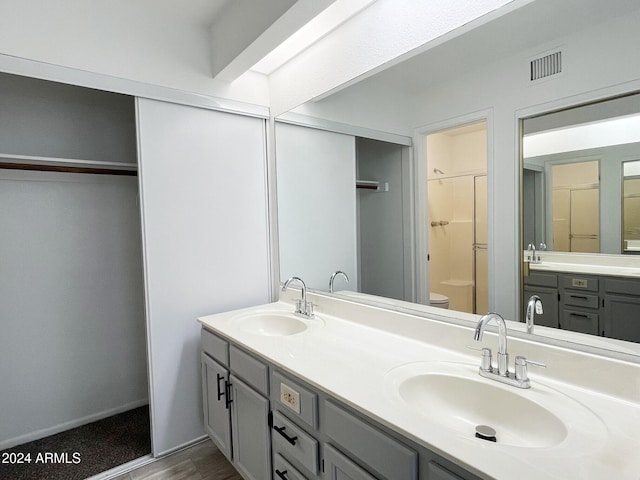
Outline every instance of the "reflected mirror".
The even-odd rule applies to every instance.
[[[640,314],[640,257],[629,255],[637,251],[639,210],[640,118],[640,94],[621,97],[525,119],[522,124],[523,138],[522,144],[523,238],[524,259],[527,263],[523,277],[524,300],[541,298],[544,312],[536,316],[536,324],[560,329],[640,343],[640,324],[636,320]],[[531,310],[522,314],[534,315]]]
[[[469,307],[451,302],[450,310],[482,313],[492,308],[509,318],[523,320],[528,297],[535,293],[543,297],[544,315],[538,315],[535,334],[640,355],[638,346],[617,339],[640,341],[623,326],[611,324],[611,318],[632,314],[640,303],[640,290],[634,283],[621,286],[601,277],[602,270],[614,265],[618,272],[640,274],[640,267],[632,266],[638,220],[632,162],[640,159],[637,148],[640,140],[577,144],[567,148],[564,140],[549,141],[545,135],[595,137],[571,132],[570,127],[589,127],[607,120],[627,120],[640,111],[637,95],[525,119],[523,133],[528,144],[522,165],[518,158],[519,132],[515,121],[518,111],[600,90],[640,78],[634,46],[640,39],[634,20],[640,20],[640,6],[624,0],[602,3],[595,0],[580,2],[533,2],[323,98],[303,104],[275,119],[275,144],[281,281],[294,275],[302,277],[309,287],[328,293],[331,273],[345,271],[334,279],[333,290],[361,301],[422,311],[434,293],[450,299],[455,295],[441,285],[473,285]],[[475,151],[485,154],[485,167],[442,168],[426,140],[428,136],[449,131],[469,134],[484,121],[486,144]],[[532,59],[566,45],[567,67],[558,77],[533,81],[529,76]],[[437,266],[443,256],[433,257],[437,241],[453,248],[465,221],[473,235],[463,255],[449,254],[451,260],[469,259],[468,270]],[[527,279],[522,297],[520,269],[530,243],[542,260],[536,267],[531,261],[529,273],[556,273],[551,285],[532,285]],[[454,195],[476,197],[476,205],[465,210],[453,208]],[[572,301],[598,304],[596,308],[558,303],[558,292],[575,294]],[[587,256],[598,256],[597,266],[586,271]],[[564,255],[571,255],[572,265],[557,271]],[[608,73],[595,77],[589,74],[596,63]],[[606,295],[622,300],[601,306]],[[534,150],[535,137],[543,145],[546,150]],[[483,286],[477,277],[478,271],[489,279]],[[469,174],[473,180],[465,183],[458,178]],[[628,162],[629,182],[622,172]],[[614,124],[613,131],[629,131]],[[476,207],[486,202],[486,211]]]
[[[627,161],[623,163],[623,253],[636,255],[640,254],[640,161]]]

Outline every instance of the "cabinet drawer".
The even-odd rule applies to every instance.
[[[280,453],[283,457],[291,461],[296,461],[302,466],[315,475],[318,473],[319,464],[318,457],[318,442],[279,412],[274,412],[273,417],[272,447],[274,452]]]
[[[264,395],[268,395],[268,366],[235,346],[231,345],[229,351],[229,362],[231,371],[235,373],[240,378]]]
[[[325,468],[327,473],[327,480],[377,480],[358,465],[342,454],[330,445],[325,444],[324,449]]]
[[[546,273],[542,273],[534,272],[530,270],[529,275],[524,277],[524,285],[532,285],[545,287],[558,288],[558,277],[556,274]]]
[[[203,328],[201,330],[201,342],[203,351],[224,366],[229,367],[229,346],[228,342]]]
[[[604,288],[607,293],[614,293],[618,294],[640,296],[640,280],[630,279],[617,279],[604,279]]]
[[[562,287],[566,289],[575,289],[583,291],[588,291],[597,292],[599,283],[598,278],[578,275],[563,275],[562,278]]]
[[[375,471],[380,473],[384,478],[396,480],[417,480],[417,453],[398,441],[375,428],[368,423],[330,401],[326,401],[323,422],[325,433],[337,443]]]
[[[433,461],[428,462],[428,480],[464,480],[463,478],[455,474],[449,470],[444,467]]]
[[[290,464],[281,456],[275,452],[274,459],[273,480],[306,480],[308,479],[304,476]]]
[[[274,404],[290,418],[298,419],[309,425],[315,429],[318,427],[318,401],[316,393],[308,389],[286,377],[279,372],[273,372],[271,379],[271,397]]]
[[[599,335],[599,317],[597,313],[591,313],[566,309],[563,309],[562,314],[561,325],[562,329],[591,334],[595,335]]]
[[[566,290],[564,293],[563,304],[569,306],[575,306],[593,309],[599,309],[599,296],[597,295],[583,293]]]

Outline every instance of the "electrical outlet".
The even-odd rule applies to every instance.
[[[280,387],[280,401],[295,412],[300,414],[300,394],[289,386],[281,382]]]

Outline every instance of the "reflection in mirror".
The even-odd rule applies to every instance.
[[[430,304],[440,302],[444,308],[471,313],[484,313],[488,311],[487,246],[487,123],[483,121],[426,135],[427,205],[428,217],[426,221],[429,234],[429,262]]]
[[[524,120],[523,155],[524,159],[523,176],[523,248],[527,249],[530,244],[539,248],[542,243],[549,250],[565,252],[604,253],[622,254],[622,241],[621,166],[623,161],[640,155],[640,105],[635,114],[629,114],[629,105],[638,105],[637,96],[625,97],[626,103],[619,99]],[[601,106],[604,113],[597,115],[596,105]],[[607,212],[607,217],[600,220],[600,212]],[[563,120],[571,123],[562,125]]]
[[[528,264],[524,271],[524,302],[533,295],[540,296],[545,312],[537,317],[537,323],[545,326],[640,343],[640,323],[636,321],[640,314],[640,258],[621,255],[634,252],[640,237],[639,225],[640,171],[640,94],[623,97],[523,120],[523,247]],[[539,251],[545,243],[549,251]],[[536,245],[538,253],[531,252]]]
[[[640,161],[626,161],[623,165],[623,253],[628,254],[640,254]]]
[[[348,283],[341,277],[336,278],[333,285],[334,291],[349,290],[401,300],[412,300],[411,285],[411,268],[407,261],[411,244],[409,213],[409,184],[407,146],[288,123],[276,122],[276,143],[280,256],[280,276],[285,279],[295,275],[302,277],[310,288],[328,291],[330,278],[335,271],[343,271],[350,278]]]
[[[634,352],[640,361],[640,345],[601,336],[631,338],[623,323],[609,320],[614,317],[639,316],[632,302],[640,302],[640,291],[632,284],[602,280],[607,269],[615,268],[617,278],[626,279],[640,268],[629,263],[635,256],[623,253],[622,162],[640,159],[633,149],[640,140],[613,142],[613,146],[588,143],[566,149],[561,142],[555,149],[528,153],[524,171],[515,153],[520,136],[514,120],[521,111],[541,112],[539,105],[563,106],[639,89],[640,64],[636,63],[640,6],[627,0],[586,0],[579,2],[529,2],[503,16],[446,41],[418,49],[421,53],[369,76],[368,73],[277,118],[275,139],[281,278],[299,275],[316,290],[328,291],[330,274],[341,269],[351,278],[348,284],[336,278],[336,295],[348,295],[363,302],[445,317],[452,322],[462,319],[470,325],[475,317],[455,309],[439,310],[421,305],[429,302],[429,292],[443,294],[437,283],[448,279],[429,281],[433,262],[429,233],[444,233],[448,226],[430,226],[431,221],[451,221],[426,208],[428,173],[438,168],[445,174],[452,173],[443,167],[426,168],[425,136],[443,129],[488,119],[487,149],[488,249],[477,254],[488,254],[488,302],[475,310],[493,309],[516,321],[528,297],[521,298],[520,269],[528,244],[543,249],[541,265],[530,268],[540,281],[551,278],[551,284],[527,282],[533,293],[549,288],[543,310],[553,318],[537,319],[534,341],[546,336],[623,352]],[[597,162],[599,179],[581,179],[578,185],[557,183],[554,190],[575,193],[573,223],[583,223],[584,212],[575,208],[586,186],[598,184],[598,193],[586,194],[593,205],[589,219],[595,225],[587,231],[571,230],[571,206],[564,205],[563,220],[555,223],[566,231],[554,239],[553,194],[554,188],[552,166],[542,162],[544,156],[554,156],[556,166]],[[601,120],[629,116],[640,111],[639,98],[632,96],[615,101],[526,119],[527,136],[537,133],[569,132],[568,125],[584,127]],[[350,137],[347,178],[332,172],[329,159],[307,172],[285,171],[287,162],[306,161],[313,151],[322,163],[321,133]],[[402,184],[399,188],[388,175],[365,172],[358,156],[365,138],[374,145],[394,144],[402,150]],[[564,62],[560,75],[536,80],[529,78],[530,62],[560,48]],[[402,209],[392,214],[376,203],[371,208],[372,221],[361,209],[364,200],[382,201],[402,191]],[[281,131],[285,125],[315,132],[305,142]],[[572,291],[574,302],[596,302],[597,308],[560,302],[557,295]],[[345,215],[356,221],[333,229],[327,220]],[[305,250],[301,245],[303,238],[317,243],[315,248]],[[403,227],[387,237],[392,220]],[[511,324],[510,331],[524,332],[524,324]],[[515,179],[521,171],[524,179],[522,190]],[[579,234],[598,236],[580,243]],[[520,211],[520,194],[524,200],[524,223]],[[476,273],[486,265],[476,257]],[[355,252],[355,258],[339,254],[342,250]],[[385,259],[392,246],[395,261]],[[322,249],[337,250],[331,259]],[[480,295],[480,281],[476,283],[476,303]],[[505,42],[505,32],[518,32]],[[557,250],[561,242],[567,245],[565,253]],[[318,274],[310,269],[311,263],[319,266]],[[587,248],[601,253],[576,252]],[[616,300],[602,306],[605,297]],[[450,272],[452,280],[463,274]],[[628,128],[614,127],[620,134]],[[344,202],[333,201],[344,194]]]

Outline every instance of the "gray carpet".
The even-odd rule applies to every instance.
[[[38,440],[14,447],[0,452],[0,480],[81,480],[148,454],[150,453],[150,426],[148,405]],[[30,463],[17,464],[10,461],[23,455],[30,455]]]

